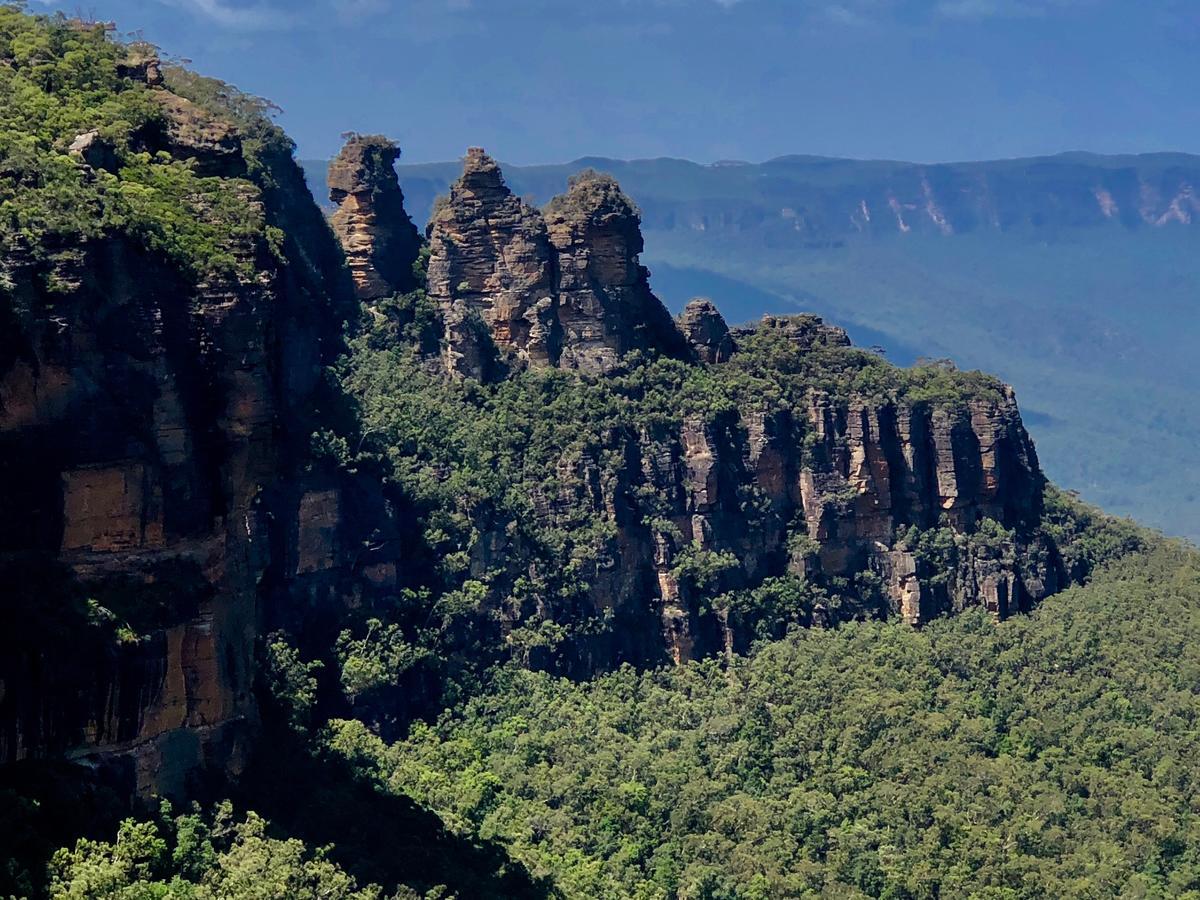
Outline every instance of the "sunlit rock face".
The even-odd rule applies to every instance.
[[[369,301],[412,290],[417,286],[413,269],[420,243],[420,235],[404,208],[404,199],[393,167],[400,154],[399,148],[388,139],[376,136],[352,135],[329,168],[328,181],[331,202],[336,206],[329,222],[342,245],[359,299]]]
[[[427,293],[440,304],[446,331],[445,367],[455,375],[483,378],[529,366],[556,366],[592,372],[609,371],[625,353],[635,349],[687,356],[689,349],[663,306],[649,289],[648,272],[638,261],[643,246],[637,210],[610,177],[588,172],[573,180],[570,190],[540,211],[511,194],[496,162],[476,147],[468,152],[462,174],[433,212],[428,229],[430,252]]]
[[[439,206],[427,227],[431,253],[428,266],[428,295],[439,304],[446,327],[445,361],[449,372],[482,379],[500,367],[558,364],[561,346],[554,289],[555,259],[541,214],[508,191],[496,162],[476,147],[467,154],[462,176],[452,185],[447,199]]]
[[[714,303],[708,298],[696,298],[688,303],[679,317],[678,326],[699,361],[711,364],[727,361],[733,354],[735,345],[726,322]]]
[[[745,649],[760,611],[712,610],[679,573],[680,561],[697,550],[727,555],[737,561],[718,587],[724,591],[750,588],[791,573],[854,586],[860,596],[876,595],[879,608],[811,610],[808,624],[821,625],[848,615],[894,615],[916,625],[940,614],[982,604],[1000,618],[1029,606],[1059,587],[1053,552],[1033,526],[1041,514],[1042,475],[1010,390],[985,392],[962,403],[907,403],[853,395],[835,397],[813,388],[800,407],[783,412],[766,402],[708,418],[686,418],[679,428],[609,429],[587,452],[563,456],[557,471],[563,484],[590,486],[584,493],[532,497],[537,514],[550,528],[569,528],[582,498],[593,520],[612,530],[601,566],[581,574],[593,615],[616,615],[622,625],[590,646],[574,648],[580,671],[591,671],[624,659],[688,659],[722,649]],[[767,316],[754,327],[730,330],[712,300],[694,299],[674,322],[650,289],[649,274],[638,260],[643,247],[638,210],[610,176],[586,171],[540,211],[511,194],[494,159],[475,148],[429,222],[428,292],[443,316],[442,363],[451,376],[494,381],[531,366],[554,366],[594,376],[614,371],[633,350],[716,367],[733,360],[740,344],[763,334],[811,355],[850,347],[846,332],[811,315]],[[479,571],[520,571],[527,560],[503,528],[481,534],[472,556]],[[935,571],[923,550],[909,545],[910,531],[943,527],[954,537],[952,571]],[[975,537],[987,519],[1007,530],[996,542]],[[618,473],[603,475],[602,458],[622,460]]]

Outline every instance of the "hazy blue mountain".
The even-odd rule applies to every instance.
[[[1107,508],[1182,535],[1200,537],[1200,412],[1195,348],[1200,346],[1200,212],[1200,157],[1172,153],[1114,157],[1072,152],[1055,157],[941,165],[792,156],[757,164],[734,162],[704,165],[673,159],[627,161],[587,158],[556,166],[504,167],[512,189],[540,204],[563,189],[570,174],[589,167],[611,172],[643,209],[647,262],[656,291],[675,310],[696,294],[711,295],[732,322],[756,318],[766,312],[811,310],[847,327],[860,345],[882,345],[894,361],[905,363],[919,356],[950,356],[961,366],[996,372],[1015,385],[1050,477]],[[459,172],[459,162],[399,167],[409,210],[422,225],[435,198]],[[310,184],[323,184],[324,163],[311,163]]]

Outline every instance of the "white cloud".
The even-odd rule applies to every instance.
[[[1086,5],[1090,0],[939,0],[935,8],[937,13],[943,17],[956,19],[1013,18],[1025,18],[1042,16],[1065,11],[1070,8]]]
[[[823,17],[829,21],[837,24],[858,27],[870,24],[874,21],[873,17],[862,10],[851,5],[836,2],[825,7],[823,11]]]
[[[1024,4],[1005,4],[996,0],[941,0],[936,7],[938,13],[949,18],[964,19],[986,18],[1000,15],[1008,16],[1013,14],[1016,6]]]
[[[390,0],[331,0],[331,4],[336,14],[345,21],[356,21],[385,13],[390,10],[392,5]]]
[[[259,2],[247,3],[237,3],[230,0],[158,0],[168,5],[189,10],[219,25],[235,30],[283,30],[294,26],[298,20],[294,14],[283,9]]]

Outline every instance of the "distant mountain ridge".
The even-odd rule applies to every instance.
[[[611,173],[644,199],[647,229],[689,228],[728,230],[765,227],[823,240],[849,235],[925,231],[948,234],[985,229],[1072,227],[1118,223],[1130,228],[1194,223],[1200,211],[1195,185],[1200,182],[1200,157],[1179,153],[1108,156],[1073,151],[1055,156],[980,162],[924,164],[885,160],[856,160],[800,155],[783,156],[761,163],[729,161],[705,165],[669,158],[626,161],[588,156],[562,165],[504,167],[514,191],[544,201],[569,173],[592,167]],[[425,218],[433,199],[455,178],[457,162],[401,166],[401,177],[415,216]],[[314,173],[324,164],[311,163]]]

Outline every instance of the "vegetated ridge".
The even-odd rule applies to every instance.
[[[590,158],[556,166],[504,166],[513,193],[541,204],[564,189],[570,176],[590,167],[611,173],[640,207],[655,290],[676,313],[696,294],[720,297],[722,312],[732,324],[786,312],[814,311],[845,328],[861,346],[881,345],[898,364],[946,356],[997,374],[1017,387],[1027,422],[1035,422],[1042,462],[1051,478],[1106,508],[1184,535],[1200,536],[1200,483],[1190,450],[1200,438],[1200,422],[1189,399],[1198,388],[1191,349],[1200,339],[1195,286],[1200,279],[1200,230],[1194,227],[1200,159],[1183,153],[1112,156],[1072,153],[1050,157],[934,165],[793,156],[761,163],[702,165],[672,158],[628,161]],[[425,222],[434,199],[458,176],[459,164],[452,163],[400,165],[401,183],[417,224]],[[323,185],[325,164],[305,163],[312,184]]]

